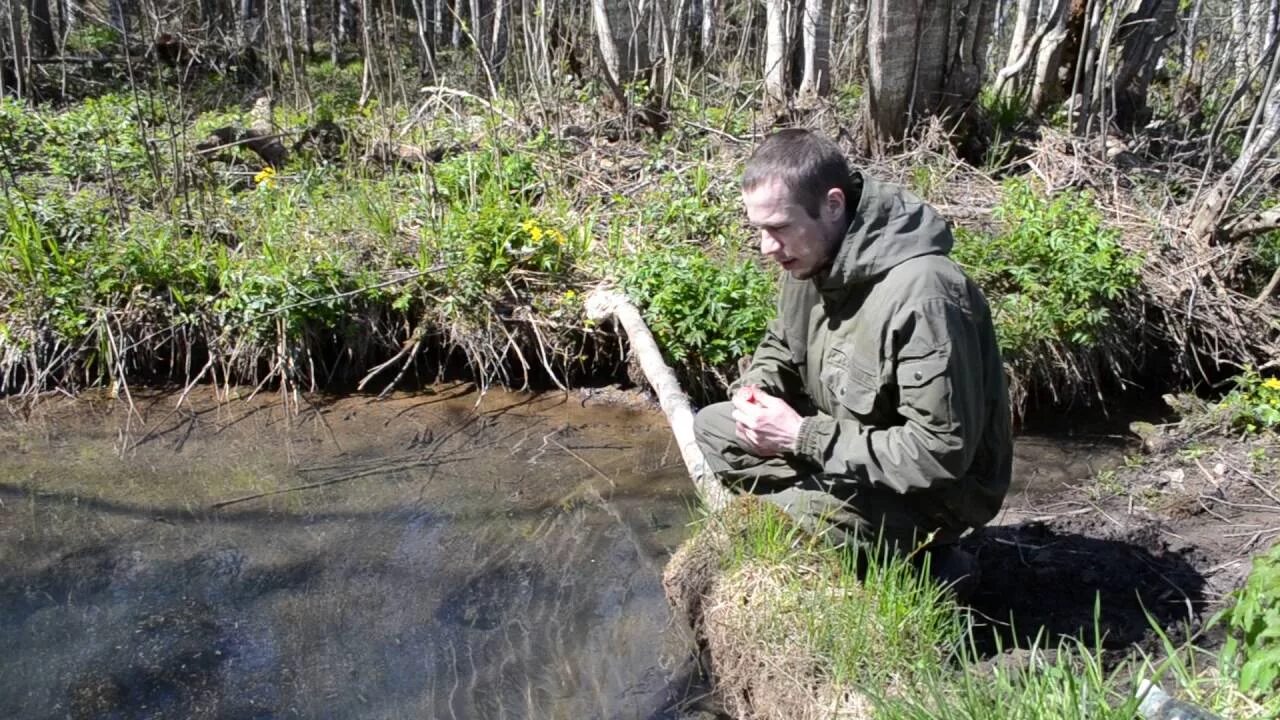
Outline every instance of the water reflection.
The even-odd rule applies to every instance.
[[[682,537],[688,516],[687,484],[660,417],[645,412],[583,407],[570,398],[444,393],[379,402],[347,397],[289,413],[274,402],[216,404],[206,397],[175,413],[171,397],[143,398],[126,439],[122,405],[88,401],[46,404],[30,418],[0,426],[0,718],[158,718],[435,718],[674,717],[691,675],[689,639],[671,619],[658,582],[661,563]]]

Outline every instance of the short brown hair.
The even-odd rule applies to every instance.
[[[802,206],[811,217],[818,219],[822,202],[831,188],[839,188],[844,193],[847,213],[852,213],[859,198],[860,188],[844,155],[834,143],[822,135],[803,129],[785,129],[768,136],[756,149],[747,162],[742,181],[743,191],[749,191],[770,180],[779,180],[790,193],[793,199]]]

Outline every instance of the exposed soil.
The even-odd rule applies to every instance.
[[[1148,615],[1176,642],[1197,633],[1248,573],[1250,556],[1267,548],[1280,534],[1280,495],[1277,491],[1279,444],[1274,438],[1245,440],[1204,438],[1167,443],[1158,453],[1081,484],[1065,484],[1010,496],[999,521],[964,542],[979,558],[983,581],[970,602],[980,623],[993,629],[978,635],[988,653],[1015,640],[1024,647],[1041,634],[1041,644],[1072,635],[1091,643],[1098,641],[1117,658],[1137,647],[1158,652],[1159,640]],[[1198,640],[1214,644],[1212,636]]]
[[[1090,647],[1101,647],[1107,666],[1142,653],[1158,657],[1164,654],[1162,634],[1176,644],[1190,639],[1203,649],[1219,645],[1222,631],[1205,628],[1207,619],[1223,606],[1250,570],[1250,557],[1266,549],[1280,534],[1280,439],[1273,437],[1233,439],[1170,425],[1148,457],[1137,456],[1142,443],[1128,435],[1094,435],[1087,439],[1020,437],[1015,446],[1015,484],[1002,513],[993,524],[962,541],[978,557],[982,576],[977,589],[964,603],[971,611],[982,665],[1026,662],[1030,646],[1053,652],[1064,638],[1076,638]],[[856,696],[832,694],[819,677],[801,677],[805,691],[796,693],[791,672],[779,667],[778,649],[743,644],[741,628],[716,628],[716,613],[726,608],[738,612],[757,594],[728,586],[718,570],[733,530],[719,529],[686,542],[665,569],[664,586],[671,604],[693,623],[717,690],[717,716],[794,718],[840,706],[844,717],[864,717]],[[798,701],[808,710],[798,711],[790,706]]]

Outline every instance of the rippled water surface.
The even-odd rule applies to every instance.
[[[89,398],[46,401],[29,414],[0,413],[0,718],[668,718],[691,691],[690,639],[672,622],[659,585],[661,564],[684,536],[690,515],[687,481],[660,415],[616,407],[584,407],[578,395],[475,394],[464,387],[387,399],[342,398],[283,405],[278,397],[214,402],[210,396],[190,397],[176,410],[174,394],[135,398],[136,413],[123,402]]]

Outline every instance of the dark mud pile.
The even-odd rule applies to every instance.
[[[967,539],[964,544],[978,556],[982,572],[982,586],[970,601],[979,625],[990,629],[977,635],[988,654],[1016,643],[1025,648],[1038,639],[1042,647],[1068,635],[1102,647],[1117,659],[1137,648],[1158,653],[1161,641],[1152,623],[1176,642],[1195,636],[1246,577],[1252,555],[1266,549],[1280,534],[1280,501],[1277,497],[1279,445],[1274,438],[1233,439],[1203,435],[1195,441],[1168,443],[1153,456],[1071,481],[1042,484],[1011,496],[999,521]],[[1199,642],[1215,643],[1214,637],[1200,637]],[[1139,452],[1134,441],[1128,451]]]

